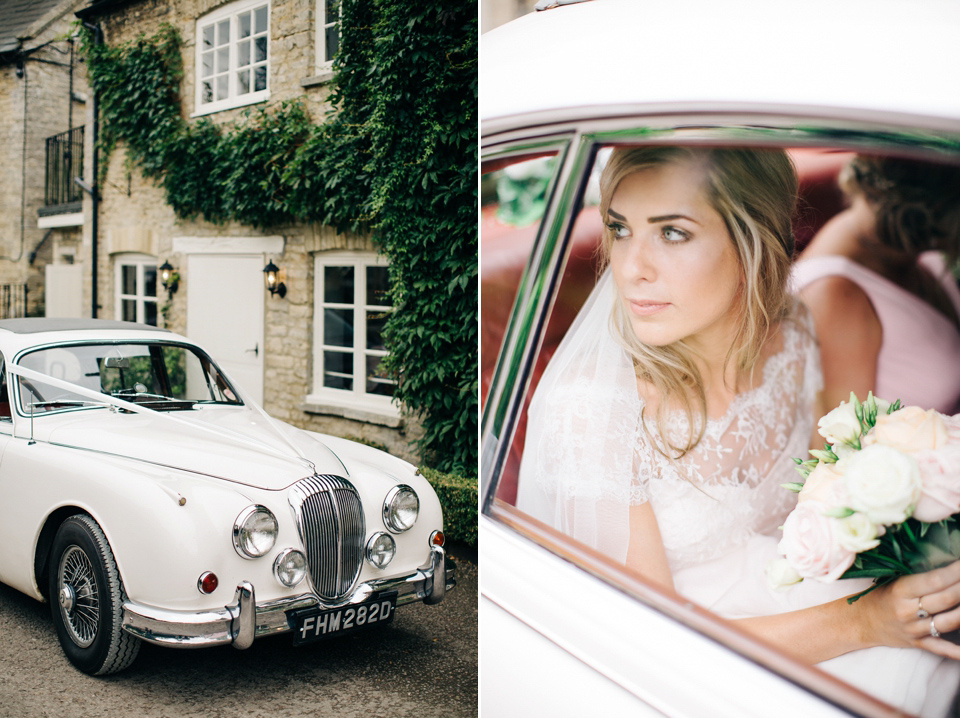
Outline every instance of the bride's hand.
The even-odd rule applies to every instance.
[[[926,572],[902,577],[891,583],[876,589],[859,600],[864,603],[871,639],[867,641],[878,645],[919,647],[945,657],[960,661],[960,647],[936,635],[960,630],[960,560],[944,567]]]

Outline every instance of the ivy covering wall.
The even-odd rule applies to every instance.
[[[131,161],[165,188],[167,200],[178,216],[215,222],[236,221],[261,229],[317,221],[344,230],[372,231],[379,250],[389,259],[394,313],[386,325],[387,368],[398,380],[396,397],[420,417],[426,433],[420,444],[427,463],[441,470],[474,475],[477,459],[477,196],[476,192],[477,4],[440,0],[343,0],[331,116],[312,122],[301,103],[293,102],[245,113],[238,122],[223,127],[205,118],[191,123],[183,118],[180,95],[182,72],[180,40],[172,26],[163,26],[157,34],[120,46],[97,45],[89,34],[84,41],[92,84],[98,94],[101,116],[101,148],[106,154],[122,140]]]

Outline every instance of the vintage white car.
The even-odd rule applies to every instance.
[[[445,557],[441,508],[432,488],[412,465],[370,447],[297,429],[272,419],[236,386],[200,347],[181,336],[153,327],[106,320],[13,319],[0,321],[0,353],[4,365],[0,390],[0,490],[5,514],[0,524],[0,581],[49,604],[64,654],[81,671],[98,675],[119,671],[135,660],[141,640],[172,647],[234,646],[247,649],[257,637],[290,631],[295,645],[389,624],[397,607],[415,601],[438,603],[455,583],[453,564]]]
[[[481,187],[481,374],[480,657],[482,713],[486,716],[776,716],[903,715],[899,711],[747,634],[708,611],[651,584],[597,552],[524,513],[516,504],[519,464],[525,448],[527,407],[547,362],[597,280],[598,242],[601,230],[596,183],[598,168],[613,146],[659,144],[781,147],[788,149],[800,173],[802,198],[794,233],[801,244],[843,206],[836,173],[855,152],[888,154],[960,164],[960,52],[960,4],[954,2],[768,1],[543,0],[541,9],[483,35],[480,45]]]

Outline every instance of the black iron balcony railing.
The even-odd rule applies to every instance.
[[[81,188],[75,183],[74,178],[83,176],[84,144],[84,127],[78,127],[46,139],[46,167],[45,200],[46,207],[82,201]]]

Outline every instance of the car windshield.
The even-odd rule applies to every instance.
[[[188,346],[169,343],[90,343],[64,345],[39,349],[23,356],[18,362],[20,366],[101,394],[161,410],[189,409],[199,403],[241,404],[234,390],[216,366],[207,356]],[[21,377],[20,382],[20,402],[25,412],[43,412],[97,406],[95,397],[50,384],[41,379]]]

